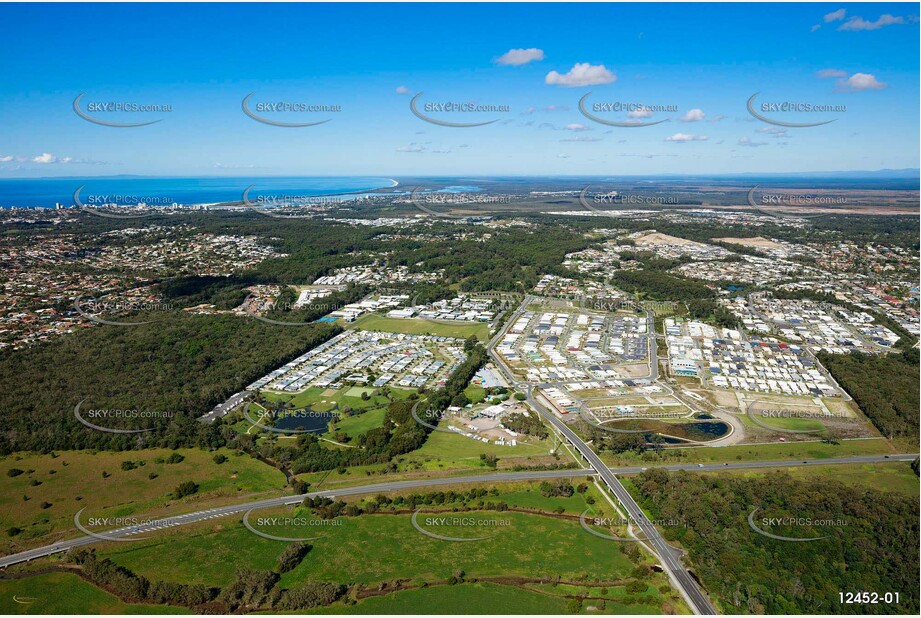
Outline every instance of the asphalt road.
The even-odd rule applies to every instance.
[[[605,465],[597,454],[564,422],[530,395],[529,388],[528,403],[535,409],[565,437],[596,472],[631,518],[635,521],[660,559],[664,567],[669,571],[683,591],[685,596],[690,602],[696,614],[712,615],[717,613],[715,608],[701,591],[696,582],[664,539],[633,498],[616,477],[613,471]]]
[[[526,296],[522,304],[502,330],[489,342],[488,351],[491,358],[509,383],[520,389],[526,388],[527,401],[546,421],[550,423],[570,442],[592,469],[596,471],[604,483],[614,495],[631,518],[638,523],[653,549],[659,557],[662,564],[681,589],[695,614],[713,615],[717,613],[716,609],[705,596],[689,573],[652,523],[648,520],[643,511],[613,473],[593,450],[562,420],[553,411],[549,410],[532,396],[532,385],[520,382],[494,351],[494,346],[501,338],[508,326],[513,323],[530,301],[531,296]],[[657,364],[654,357],[651,365]]]
[[[582,469],[503,473],[405,481],[398,481],[315,492],[302,495],[288,496],[215,508],[168,518],[161,518],[139,526],[128,527],[106,532],[98,536],[89,535],[34,549],[0,558],[0,568],[66,551],[71,548],[83,546],[110,539],[137,539],[145,533],[150,533],[162,529],[227,516],[241,514],[251,509],[267,508],[299,503],[306,496],[324,496],[329,497],[359,495],[445,485],[479,482],[496,482],[592,476],[599,474],[593,469]],[[647,466],[661,468],[671,471],[715,471],[731,469],[739,469],[788,467],[805,465],[802,460],[775,460],[773,461],[733,462],[726,464],[677,464]],[[858,456],[817,460],[806,460],[812,465],[830,465],[911,461],[918,457],[913,454],[899,454],[888,456]],[[638,474],[648,467],[631,466],[607,469],[613,474]],[[643,522],[644,517],[636,519]]]
[[[219,507],[177,516],[157,519],[134,526],[127,526],[95,535],[87,535],[0,558],[0,568],[66,551],[70,549],[108,540],[136,540],[144,534],[167,528],[233,515],[241,515],[251,509],[267,508],[300,503],[307,496],[339,497],[375,493],[385,493],[399,490],[476,482],[493,482],[566,478],[595,474],[590,470],[571,469],[561,470],[514,472],[389,482],[293,495]]]

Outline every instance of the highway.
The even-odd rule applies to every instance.
[[[527,295],[519,308],[506,324],[490,341],[487,349],[490,357],[504,375],[509,384],[520,390],[525,390],[527,394],[527,401],[545,420],[551,424],[568,440],[614,495],[631,518],[638,523],[663,566],[679,587],[695,614],[713,615],[717,613],[716,609],[702,592],[693,578],[658,531],[622,484],[594,451],[561,419],[552,411],[543,406],[532,394],[533,385],[518,380],[511,370],[494,350],[495,344],[500,340],[508,326],[514,323],[527,306],[532,297]]]
[[[499,473],[404,481],[397,481],[322,491],[230,505],[181,515],[156,519],[142,525],[107,531],[97,536],[87,535],[0,558],[0,568],[66,551],[71,548],[83,546],[103,541],[106,537],[125,540],[158,530],[226,516],[242,514],[251,509],[275,507],[300,503],[306,496],[338,497],[380,493],[444,485],[489,482],[500,482],[593,476],[598,474],[593,468],[580,469]],[[804,465],[803,461],[775,460],[773,461],[733,462],[722,464],[679,464],[619,467],[608,469],[612,474],[637,474],[648,468],[660,468],[671,471],[682,471],[700,472],[739,469],[787,467]],[[810,465],[831,465],[912,461],[918,456],[910,453],[887,456],[861,456],[816,460],[809,460]]]
[[[534,385],[518,379],[493,348],[501,339],[508,327],[516,321],[532,299],[530,294],[498,333],[488,342],[488,352],[494,363],[504,375],[509,384],[527,393],[527,402],[562,435],[568,440],[614,495],[628,514],[640,527],[665,568],[678,585],[695,614],[713,615],[718,612],[680,561],[673,548],[667,544],[657,529],[649,521],[637,503],[614,474],[637,474],[647,467],[608,468],[600,458],[557,414],[543,405],[532,393]],[[809,460],[783,460],[768,462],[729,462],[710,464],[677,464],[658,466],[671,471],[706,471],[747,468],[782,467],[809,465]],[[830,464],[841,463],[868,463],[884,461],[911,461],[917,456],[913,455],[865,456],[820,460],[814,463]],[[655,345],[655,338],[650,338],[651,345]],[[655,357],[654,347],[650,352]]]
[[[701,591],[694,580],[676,556],[674,552],[629,493],[616,477],[612,470],[605,465],[597,454],[555,414],[547,409],[532,396],[528,387],[528,403],[559,431],[576,449],[614,495],[625,510],[641,529],[657,554],[663,565],[674,578],[691,604],[695,613],[709,615],[718,613],[715,608]]]
[[[893,454],[891,455],[873,455],[818,459],[798,459],[743,461],[698,464],[694,463],[668,464],[651,464],[643,467],[635,466],[608,468],[615,474],[637,474],[648,469],[661,469],[669,471],[678,471],[701,472],[740,469],[757,469],[794,467],[806,465],[815,466],[831,465],[897,462],[909,462],[918,458],[919,454]]]
[[[240,515],[252,509],[275,507],[300,503],[306,497],[337,497],[389,492],[442,485],[533,480],[597,475],[640,528],[663,566],[677,585],[695,613],[711,615],[718,613],[681,562],[677,553],[664,539],[639,506],[617,478],[615,474],[636,474],[653,467],[673,471],[710,471],[738,469],[786,467],[806,465],[853,464],[895,461],[910,461],[916,458],[915,454],[895,454],[888,456],[862,456],[817,460],[785,460],[696,464],[692,463],[609,468],[593,450],[560,418],[532,395],[533,386],[519,381],[492,348],[504,333],[506,326],[489,343],[487,352],[512,386],[527,393],[527,402],[568,441],[588,464],[588,469],[516,472],[388,482],[286,496],[220,507],[148,521],[140,524],[83,536],[0,558],[0,568],[36,559],[102,541],[126,541],[142,538],[144,534],[172,527],[233,515]],[[527,298],[506,325],[512,324],[531,298]]]
[[[101,533],[96,536],[88,535],[37,548],[0,558],[0,568],[66,551],[72,548],[79,547],[111,539],[129,540],[133,536],[137,536],[163,529],[233,515],[241,515],[251,509],[275,507],[301,503],[305,497],[335,497],[382,493],[409,489],[456,484],[566,478],[595,474],[590,470],[571,469],[563,470],[514,472],[389,482],[314,492],[301,495],[292,495],[219,507],[196,512],[153,520],[137,526],[129,526]]]

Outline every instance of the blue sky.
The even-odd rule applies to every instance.
[[[919,39],[917,3],[797,4],[618,4],[176,5],[0,5],[0,21],[5,24],[3,79],[0,83],[0,177],[120,175],[403,175],[690,174],[881,169],[919,167]],[[610,111],[595,114],[611,121],[667,121],[654,126],[614,128],[588,119],[578,110],[579,99],[591,91],[587,104],[616,102],[670,106],[678,110],[634,117]],[[145,127],[115,128],[87,122],[72,111],[73,100],[83,92],[82,104],[112,101],[172,106],[171,112],[137,113],[86,112],[95,118],[115,122],[162,121]],[[330,121],[319,126],[284,128],[260,123],[243,114],[240,101],[253,91],[251,106],[272,101],[340,106],[341,112],[259,113],[265,118],[286,122]],[[509,112],[425,113],[432,118],[455,122],[499,121],[486,126],[459,128],[426,123],[410,112],[410,99],[421,91],[419,105],[445,101],[507,106]],[[782,101],[847,107],[839,112],[763,112],[784,122],[836,121],[819,127],[786,128],[753,119],[745,102],[758,91],[757,104]]]

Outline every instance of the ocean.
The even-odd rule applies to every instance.
[[[79,178],[0,179],[0,208],[21,207],[40,207],[53,208],[58,203],[68,207],[75,204],[75,193],[79,190],[79,202],[86,205],[109,203],[128,205],[143,202],[153,205],[190,205],[240,201],[245,190],[253,184],[247,198],[252,201],[269,201],[287,198],[359,193],[396,186],[396,180],[380,177],[212,177],[190,178],[104,177]]]

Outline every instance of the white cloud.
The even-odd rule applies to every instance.
[[[830,23],[836,21],[840,21],[844,19],[846,15],[846,9],[842,8],[830,13],[824,15],[824,23]]]
[[[272,169],[270,168],[257,166],[252,164],[226,164],[218,162],[213,165],[214,168],[219,169],[228,170],[251,169]]]
[[[697,135],[681,133],[680,132],[672,135],[664,139],[667,142],[674,142],[681,143],[695,141],[704,141],[708,140],[708,137],[704,135]]]
[[[11,155],[3,155],[1,156],[0,157],[0,162],[9,162],[14,160],[14,157]]]
[[[494,61],[498,64],[504,65],[519,66],[534,61],[544,60],[544,54],[543,50],[536,48],[532,48],[520,49],[511,49]]]
[[[702,120],[705,118],[705,113],[699,108],[689,110],[679,119],[684,122],[694,122]]]
[[[422,146],[413,144],[411,145],[398,147],[396,150],[398,152],[417,153],[422,152],[426,149]]]
[[[569,107],[565,105],[552,105],[545,106],[544,110],[549,112],[558,111],[568,111]]]
[[[842,70],[834,69],[824,69],[816,72],[816,76],[821,79],[834,78],[840,78],[846,76],[846,72]]]
[[[628,112],[628,117],[633,118],[647,118],[653,115],[652,110],[646,107],[642,107]]]
[[[399,94],[403,95],[410,94],[410,90],[406,87],[402,85],[398,86],[395,90],[396,93]]]
[[[668,157],[676,157],[679,156],[673,153],[669,154],[659,154],[645,153],[641,154],[633,153],[620,153],[615,156],[624,157],[631,157],[651,159],[655,158]]]
[[[787,137],[787,129],[776,127],[763,127],[757,130],[758,132],[770,135],[777,138],[783,137]]]
[[[839,89],[844,90],[856,91],[865,90],[877,90],[887,88],[886,82],[879,82],[873,74],[859,73],[855,73],[846,80],[842,79],[837,82]]]
[[[560,158],[564,158],[562,159],[568,158],[569,155],[565,154],[558,154],[557,157]]]
[[[561,74],[556,71],[550,71],[545,78],[545,83],[549,85],[556,85],[568,87],[576,87],[605,84],[616,81],[616,75],[603,65],[592,65],[588,63],[576,63],[567,73]]]
[[[588,136],[576,136],[578,137],[566,138],[559,140],[562,142],[595,142],[602,141],[601,138]]]
[[[523,113],[522,111],[522,115],[529,115],[534,113],[537,111],[535,107],[531,106],[529,106]]]
[[[897,24],[905,24],[904,17],[898,17],[887,14],[883,14],[874,22],[867,21],[860,17],[852,17],[838,28],[839,31],[855,31],[876,30],[886,26]]]
[[[583,124],[577,123],[571,123],[564,126],[565,130],[574,131],[586,131],[590,128]]]
[[[743,137],[738,140],[737,144],[741,146],[752,147],[758,147],[762,146],[767,145],[767,142],[756,142],[752,141],[750,137]]]
[[[722,114],[717,114],[719,115],[714,116],[707,121],[709,122],[718,122],[723,120],[727,117],[726,116]]]
[[[58,158],[54,155],[50,153],[42,153],[42,154],[32,158],[32,162],[36,163],[45,164],[50,164],[58,162]]]
[[[814,32],[821,28],[821,26],[820,24],[816,24],[811,27],[811,32]]]

